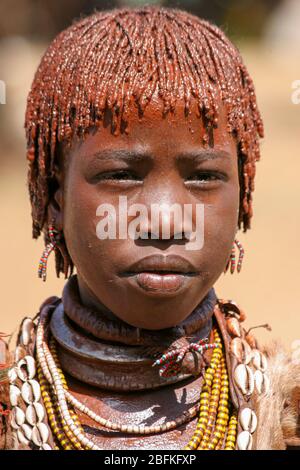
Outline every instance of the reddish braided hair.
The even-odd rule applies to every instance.
[[[249,227],[252,214],[252,193],[254,189],[255,165],[260,158],[259,138],[263,136],[263,124],[257,105],[253,83],[238,51],[220,29],[210,23],[179,9],[155,6],[146,6],[137,8],[119,8],[95,13],[76,22],[57,36],[47,49],[36,72],[28,97],[25,121],[29,167],[28,180],[33,222],[33,237],[37,238],[43,229],[47,240],[47,207],[55,186],[54,166],[57,156],[58,143],[64,142],[70,143],[74,135],[84,137],[92,126],[99,126],[107,108],[112,112],[112,132],[117,134],[121,131],[129,132],[128,112],[132,98],[142,114],[157,86],[164,105],[164,113],[173,110],[177,99],[184,99],[186,116],[189,112],[192,95],[197,100],[199,111],[207,130],[202,141],[207,145],[213,128],[218,124],[218,104],[221,99],[226,106],[227,112],[228,130],[236,139],[238,147],[240,178],[240,208],[238,226],[246,231]],[[57,260],[58,272],[63,270],[63,260]]]

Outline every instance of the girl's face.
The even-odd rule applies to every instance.
[[[223,271],[229,257],[237,228],[239,205],[239,180],[236,142],[226,129],[227,122],[225,110],[221,108],[218,127],[214,132],[213,141],[207,149],[203,146],[202,138],[204,131],[202,121],[197,114],[196,102],[192,100],[191,115],[184,117],[184,101],[177,101],[175,113],[162,118],[162,100],[155,94],[141,119],[138,115],[137,109],[132,105],[129,120],[130,126],[128,134],[122,133],[116,136],[111,133],[110,116],[107,112],[103,126],[88,134],[85,140],[74,140],[71,147],[65,150],[61,186],[56,195],[68,250],[77,270],[80,293],[83,303],[97,309],[109,311],[132,326],[154,330],[172,327],[182,322],[205,296]],[[119,208],[120,196],[126,199],[128,210],[132,204],[141,204],[148,215],[137,229],[149,233],[148,238],[135,239],[128,235],[118,236],[121,219]],[[188,205],[192,210],[193,229],[204,236],[203,245],[196,249],[187,249],[189,242],[185,230],[189,230],[182,215],[182,224],[175,225],[174,212],[163,209],[157,226],[151,216],[153,205],[165,204],[165,209],[177,203],[184,213],[184,205]],[[115,238],[100,239],[100,221],[108,220],[108,212],[96,213],[100,204],[110,204],[112,219],[117,225]],[[125,219],[130,223],[145,212],[134,212]],[[204,207],[204,225],[200,215]],[[162,229],[167,226],[171,229],[169,234]],[[180,231],[181,238],[173,237]]]

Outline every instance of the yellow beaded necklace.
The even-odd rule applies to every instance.
[[[184,448],[184,450],[234,450],[236,445],[237,425],[237,414],[235,410],[231,410],[232,406],[229,402],[229,383],[225,357],[222,342],[217,327],[213,327],[214,341],[222,346],[213,350],[211,362],[205,372],[203,385],[201,390],[199,416],[194,434],[187,445]],[[40,364],[38,364],[37,372],[41,390],[42,397],[48,417],[49,423],[56,441],[56,450],[85,450],[89,448],[80,442],[71,430],[63,418],[59,408],[58,400],[51,386],[44,375]],[[59,362],[54,338],[51,338],[49,346],[63,385],[64,389],[68,390],[67,383]],[[69,412],[74,422],[80,431],[85,434],[74,408],[70,404]]]
[[[229,386],[228,375],[226,367],[226,361],[224,356],[223,347],[214,349],[210,365],[206,371],[203,385],[200,396],[200,412],[195,432],[188,444],[184,449],[187,450],[219,450],[223,448],[224,439],[226,435],[224,450],[234,450],[235,448],[237,429],[237,415],[234,410],[229,418]],[[214,332],[215,342],[222,343],[217,329],[215,327]]]

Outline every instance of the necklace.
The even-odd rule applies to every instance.
[[[201,391],[199,403],[180,416],[173,420],[158,426],[152,426],[128,425],[115,423],[101,417],[80,402],[68,391],[68,387],[57,356],[54,337],[49,340],[49,347],[46,340],[49,319],[47,314],[41,314],[40,321],[37,329],[36,346],[38,365],[38,376],[41,388],[41,392],[48,416],[49,422],[58,444],[64,449],[99,450],[101,449],[86,436],[75,411],[75,407],[102,426],[112,430],[133,434],[148,434],[165,432],[174,429],[192,419],[200,411],[196,429],[185,450],[221,449],[224,444],[226,449],[235,449],[237,419],[235,411],[230,412],[229,399],[229,385],[223,348],[220,336],[216,327],[214,327],[214,338],[217,346],[213,352],[211,362],[205,373],[204,383]]]
[[[106,390],[111,390],[115,392],[153,390],[182,381],[199,374],[203,365],[203,359],[210,359],[196,354],[187,354],[180,370],[175,374],[161,377],[151,365],[155,359],[163,355],[165,351],[171,352],[186,347],[191,343],[196,343],[211,335],[213,314],[216,303],[216,295],[213,288],[188,317],[180,324],[175,327],[157,331],[139,329],[120,321],[108,319],[105,315],[82,304],[79,295],[77,277],[73,275],[65,285],[61,302],[57,306],[49,322],[51,334],[56,339],[61,367],[67,374],[86,384]],[[198,355],[198,362],[192,359]],[[214,342],[210,336],[209,341]]]
[[[180,416],[159,426],[122,425],[103,418],[84,405],[71,394],[60,363],[60,355],[56,353],[57,343],[56,338],[51,333],[50,320],[61,300],[57,297],[51,297],[43,303],[38,314],[34,318],[24,317],[19,330],[17,344],[14,355],[14,362],[7,373],[11,411],[11,424],[14,449],[25,448],[46,450],[57,449],[98,449],[100,448],[85,435],[85,430],[75,410],[80,411],[105,428],[130,434],[156,434],[171,431],[198,416],[196,427],[192,436],[186,445],[180,441],[185,450],[220,449],[250,450],[255,446],[257,418],[253,405],[259,395],[268,393],[269,381],[267,370],[268,362],[263,352],[259,350],[255,338],[248,333],[253,327],[246,331],[239,323],[245,320],[245,315],[235,302],[220,299],[214,309],[213,326],[210,333],[210,341],[214,341],[215,346],[211,355],[206,357],[203,352],[206,339],[199,340],[199,344],[191,343],[189,351],[204,357],[208,366],[204,370],[199,402]],[[182,348],[174,352],[172,349],[152,364],[161,366],[159,373],[164,376],[176,371],[177,358],[182,358]],[[171,432],[170,439],[176,435]]]
[[[211,341],[212,321],[209,317],[207,324],[196,334],[190,337],[184,337],[158,343],[158,339],[150,346],[129,346],[125,344],[107,342],[91,336],[71,322],[65,312],[61,302],[52,314],[49,324],[51,332],[57,343],[61,367],[65,372],[83,382],[103,389],[123,392],[128,391],[154,390],[186,379],[200,373],[205,355],[197,354],[198,360],[194,361],[192,354],[186,355],[179,371],[175,374],[165,374],[161,376],[151,365],[153,361],[163,355],[166,350],[169,355],[179,350],[187,348],[192,344],[196,345],[209,335]],[[197,352],[196,348],[193,352]]]

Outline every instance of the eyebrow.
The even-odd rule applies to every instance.
[[[231,158],[231,154],[225,150],[221,149],[217,149],[211,148],[205,149],[201,148],[203,149],[193,149],[185,152],[176,156],[177,161],[182,161],[187,160],[195,162],[200,162],[210,160],[221,159],[225,159],[223,158],[229,159]]]
[[[108,160],[139,161],[146,160],[154,160],[154,155],[144,150],[116,149],[104,149],[100,150],[89,156],[90,159],[101,160],[103,161]],[[188,160],[194,162],[201,162],[203,161],[224,158],[230,159],[231,156],[229,152],[221,149],[215,149],[211,148],[207,149],[200,148],[202,149],[195,149],[189,150],[179,153],[175,157],[177,161],[184,161]]]

